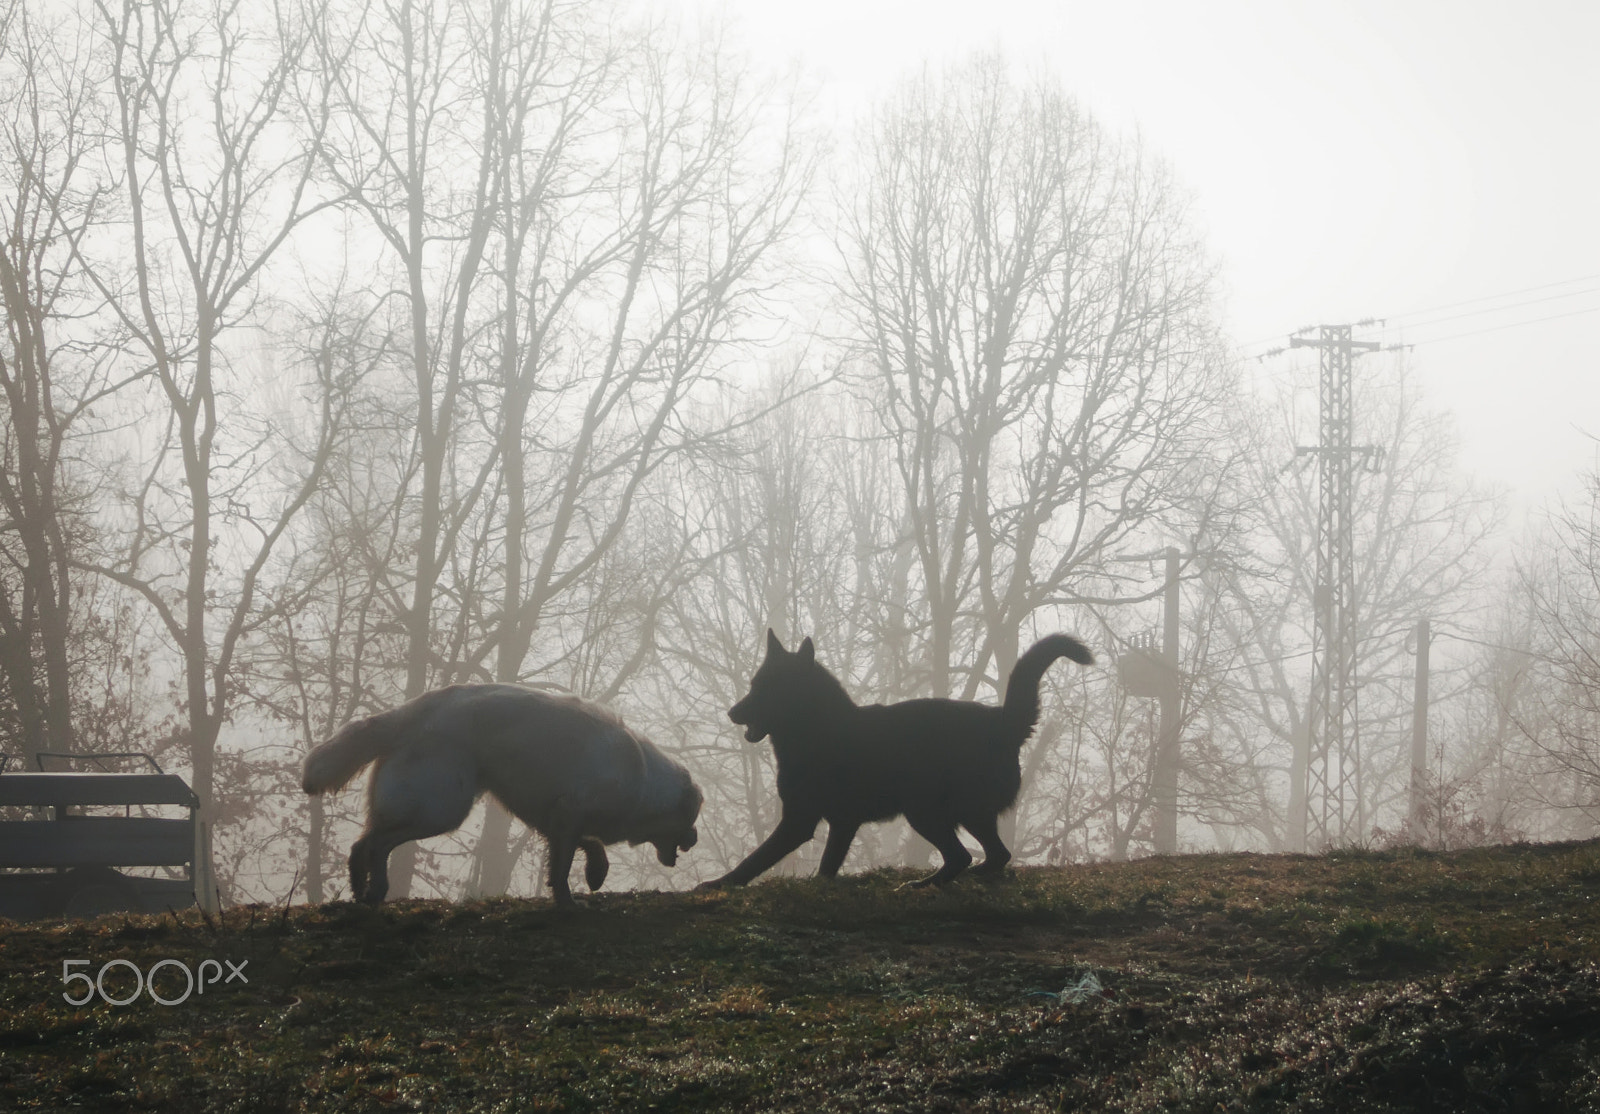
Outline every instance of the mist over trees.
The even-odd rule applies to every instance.
[[[992,701],[1032,638],[1062,628],[1093,644],[1104,666],[1051,676],[1008,840],[1023,863],[1143,854],[1154,845],[1155,705],[1121,688],[1113,663],[1160,619],[1161,575],[1144,555],[1171,545],[1182,551],[1180,846],[1285,848],[1295,739],[1305,730],[1316,528],[1315,478],[1292,467],[1307,396],[1288,367],[1275,395],[1249,389],[1225,337],[1215,276],[1174,167],[1099,125],[1054,82],[988,55],[907,78],[846,133],[827,134],[810,115],[802,82],[759,74],[714,28],[691,30],[619,5],[537,0],[206,6],[179,0],[0,5],[0,315],[0,752],[19,765],[41,753],[144,749],[189,778],[203,801],[224,898],[338,897],[360,794],[307,800],[297,787],[300,757],[343,723],[445,683],[501,680],[571,691],[610,704],[690,768],[707,795],[701,843],[671,875],[647,855],[617,857],[619,882],[664,887],[718,874],[772,829],[777,812],[769,747],[747,744],[727,720],[773,627],[784,639],[807,635],[861,703],[935,694]],[[1357,531],[1364,840],[1464,841],[1593,833],[1600,801],[1594,633],[1600,623],[1594,503],[1557,514],[1511,576],[1494,574],[1497,507],[1455,475],[1449,423],[1407,384],[1404,357],[1362,363],[1361,438],[1384,447],[1383,467],[1364,478]],[[395,859],[395,894],[540,892],[543,848],[492,803],[462,830]],[[1421,617],[1441,631],[1424,830],[1409,827],[1412,630]],[[863,831],[847,870],[921,855],[901,825]]]

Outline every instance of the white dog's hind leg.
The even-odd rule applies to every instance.
[[[381,762],[375,770],[369,795],[367,831],[352,848],[350,859],[353,898],[373,904],[383,901],[388,889],[387,863],[392,850],[407,841],[424,839],[454,830],[466,819],[477,796],[476,775],[470,761],[458,753],[402,751]]]

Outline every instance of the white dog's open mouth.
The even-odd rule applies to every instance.
[[[664,865],[670,867],[674,866],[678,852],[686,852],[696,845],[698,838],[697,828],[691,827],[685,834],[679,837],[673,842],[660,842],[655,844],[659,861]]]

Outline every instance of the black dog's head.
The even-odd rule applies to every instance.
[[[794,653],[786,650],[770,628],[767,633],[766,658],[753,676],[748,694],[731,708],[728,714],[733,723],[745,727],[745,737],[750,743],[758,742],[769,735],[777,725],[803,713],[808,691],[813,687],[808,681],[816,673],[814,645],[808,636]]]

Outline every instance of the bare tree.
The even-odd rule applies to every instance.
[[[335,385],[312,375],[306,385],[315,419],[298,453],[282,424],[257,418],[246,402],[254,349],[227,342],[241,324],[257,320],[257,291],[266,269],[295,230],[324,204],[313,195],[311,175],[323,128],[320,117],[290,116],[306,44],[304,29],[281,7],[259,17],[232,5],[193,11],[175,0],[114,4],[99,0],[97,34],[106,54],[124,226],[113,234],[75,239],[75,257],[122,327],[128,355],[156,387],[149,421],[159,433],[144,438],[141,477],[127,494],[120,556],[88,566],[139,594],[155,613],[181,659],[184,731],[195,786],[208,819],[214,814],[218,735],[234,704],[233,673],[239,643],[259,621],[258,580],[278,541],[313,491],[335,435],[339,402]]]
[[[701,839],[709,865],[696,862],[707,876],[736,862],[777,823],[775,773],[769,746],[747,743],[727,719],[727,709],[742,696],[761,652],[763,631],[771,626],[786,640],[806,633],[816,638],[828,665],[860,695],[876,692],[875,647],[861,625],[875,610],[857,577],[873,563],[878,541],[857,534],[867,517],[849,512],[846,505],[860,494],[858,468],[871,467],[846,434],[851,419],[849,400],[823,392],[819,383],[778,370],[745,395],[739,406],[716,422],[735,430],[719,444],[719,452],[678,461],[677,531],[702,559],[701,574],[670,598],[664,617],[661,683],[676,692],[691,733],[698,738],[696,771],[708,799]],[[785,871],[805,871],[805,853],[783,863]],[[872,857],[871,846],[862,846],[855,857]]]
[[[402,455],[393,412],[380,401],[382,386],[377,371],[391,355],[378,308],[366,295],[336,288],[303,320],[303,358],[319,367],[321,377],[354,395],[318,489],[280,546],[270,567],[265,612],[271,618],[241,662],[241,682],[252,704],[292,730],[295,744],[280,748],[293,775],[284,789],[290,800],[304,802],[306,838],[302,872],[307,900],[318,903],[326,897],[325,879],[342,874],[342,847],[329,838],[336,821],[348,834],[365,820],[358,812],[322,795],[304,798],[299,789],[298,767],[309,749],[399,690],[386,683],[404,659],[403,639],[397,637],[392,580],[405,534],[394,494],[401,485],[393,462]]]
[[[579,614],[664,463],[713,434],[687,421],[695,395],[721,372],[769,280],[760,267],[787,232],[806,170],[781,107],[718,43],[677,38],[664,26],[626,27],[609,8],[552,0],[501,0],[477,7],[409,2],[328,14],[317,40],[339,141],[326,146],[325,168],[379,238],[407,317],[407,368],[417,444],[402,488],[410,539],[409,598],[399,607],[408,645],[403,696],[442,680],[475,679],[580,684],[592,698],[611,698],[653,651],[649,612],[662,606],[660,591],[636,597],[647,614],[607,627],[598,644],[562,615]],[[476,892],[499,892],[510,878],[509,817],[491,807],[469,885]],[[598,672],[573,673],[601,642],[617,651]],[[394,892],[405,893],[406,855],[394,871]],[[626,628],[636,635],[630,647],[611,637]]]
[[[16,722],[0,734],[16,736],[25,763],[38,752],[75,750],[73,644],[83,625],[74,619],[72,555],[84,552],[91,532],[83,506],[84,471],[72,474],[73,438],[91,408],[123,386],[103,361],[96,360],[81,322],[93,321],[94,299],[80,297],[71,262],[71,241],[102,218],[103,188],[83,166],[94,153],[99,126],[94,63],[61,46],[77,39],[71,24],[41,24],[26,5],[14,1],[0,9],[0,151],[0,211],[6,232],[0,246],[0,314],[5,326],[5,345],[0,351],[0,632],[0,699]]]
[[[397,4],[365,4],[340,13],[325,9],[315,29],[318,62],[327,83],[334,141],[320,147],[323,165],[391,254],[405,311],[407,370],[413,392],[417,477],[412,506],[416,524],[410,598],[401,616],[407,631],[404,696],[420,695],[436,672],[429,646],[435,597],[448,543],[482,485],[446,499],[445,481],[471,339],[480,322],[472,317],[472,296],[481,278],[500,183],[495,174],[492,121],[474,73],[476,25],[454,4],[403,1]],[[401,870],[394,889],[404,896],[410,871]]]
[[[597,571],[621,545],[641,499],[666,462],[720,435],[716,429],[688,424],[688,407],[722,371],[770,281],[762,269],[788,232],[809,171],[796,143],[786,105],[744,77],[741,66],[712,40],[688,41],[657,25],[622,35],[613,55],[582,50],[588,39],[567,28],[565,42],[551,43],[552,27],[574,15],[539,7],[541,40],[520,29],[535,21],[514,9],[502,40],[517,45],[491,70],[517,80],[495,88],[506,191],[497,240],[502,250],[497,446],[504,508],[499,613],[467,660],[474,665],[493,651],[499,680],[520,680],[530,671],[528,657],[552,611],[587,592]],[[652,631],[669,592],[657,589],[639,597],[646,612],[630,625],[637,635],[588,695],[611,701],[654,650]],[[473,886],[480,892],[503,892],[513,862],[501,852],[510,819],[492,807],[479,846]],[[656,583],[676,584],[675,563],[669,563]],[[558,652],[583,654],[568,635]]]
[[[1561,815],[1566,834],[1588,838],[1600,827],[1600,709],[1600,472],[1584,475],[1582,499],[1561,505],[1553,514],[1534,547],[1519,562],[1519,582],[1531,612],[1536,673],[1532,689],[1512,712],[1519,734],[1554,777],[1546,780],[1541,793],[1543,803]]]
[[[1573,783],[1559,764],[1544,753],[1540,744],[1551,739],[1555,671],[1539,621],[1539,603],[1552,563],[1527,554],[1495,587],[1485,620],[1477,630],[1435,629],[1434,640],[1466,653],[1462,680],[1444,694],[1443,706],[1431,709],[1420,827],[1409,823],[1395,834],[1398,841],[1502,843],[1531,838],[1556,838],[1583,832],[1584,825],[1568,826],[1575,816],[1569,791]],[[1546,542],[1549,536],[1537,528],[1533,535]]]
[[[321,166],[382,247],[367,263],[394,288],[404,360],[397,377],[409,393],[412,444],[397,493],[408,534],[409,569],[394,570],[406,586],[404,598],[395,597],[395,614],[405,631],[403,698],[415,697],[452,670],[436,651],[436,606],[447,557],[490,477],[493,461],[480,456],[478,466],[456,484],[453,469],[471,350],[484,324],[483,308],[473,300],[486,275],[486,253],[502,188],[494,144],[496,127],[478,64],[483,10],[442,2],[402,0],[320,9],[313,29],[316,61],[325,84],[319,95],[330,111],[330,141],[318,148]],[[412,844],[393,862],[392,893],[407,896],[416,860]]]
[[[876,119],[862,146],[857,204],[846,203],[843,287],[872,384],[870,396],[896,460],[896,480],[918,573],[920,637],[928,691],[972,697],[1010,672],[1028,618],[1041,608],[1066,608],[1101,593],[1085,590],[1105,555],[1161,521],[1170,533],[1194,528],[1186,474],[1202,461],[1209,472],[1216,440],[1212,416],[1228,403],[1231,388],[1209,316],[1208,275],[1169,174],[1136,154],[1117,149],[1060,91],[1043,81],[1015,85],[1002,61],[989,56],[946,75],[913,80]]]
[[[1002,687],[1037,616],[1057,624],[1086,604],[1113,601],[1106,558],[1133,543],[1182,539],[1191,554],[1212,538],[1217,474],[1230,466],[1225,416],[1234,388],[1211,313],[1209,269],[1188,226],[1184,200],[1165,168],[1109,140],[1061,91],[1046,80],[1015,82],[1004,60],[990,55],[952,71],[911,80],[876,116],[862,141],[843,216],[841,290],[864,372],[860,386],[895,462],[894,486],[915,575],[910,622],[919,672],[907,679],[915,692],[971,698]],[[1036,750],[1025,773],[1036,776],[1046,752]]]

